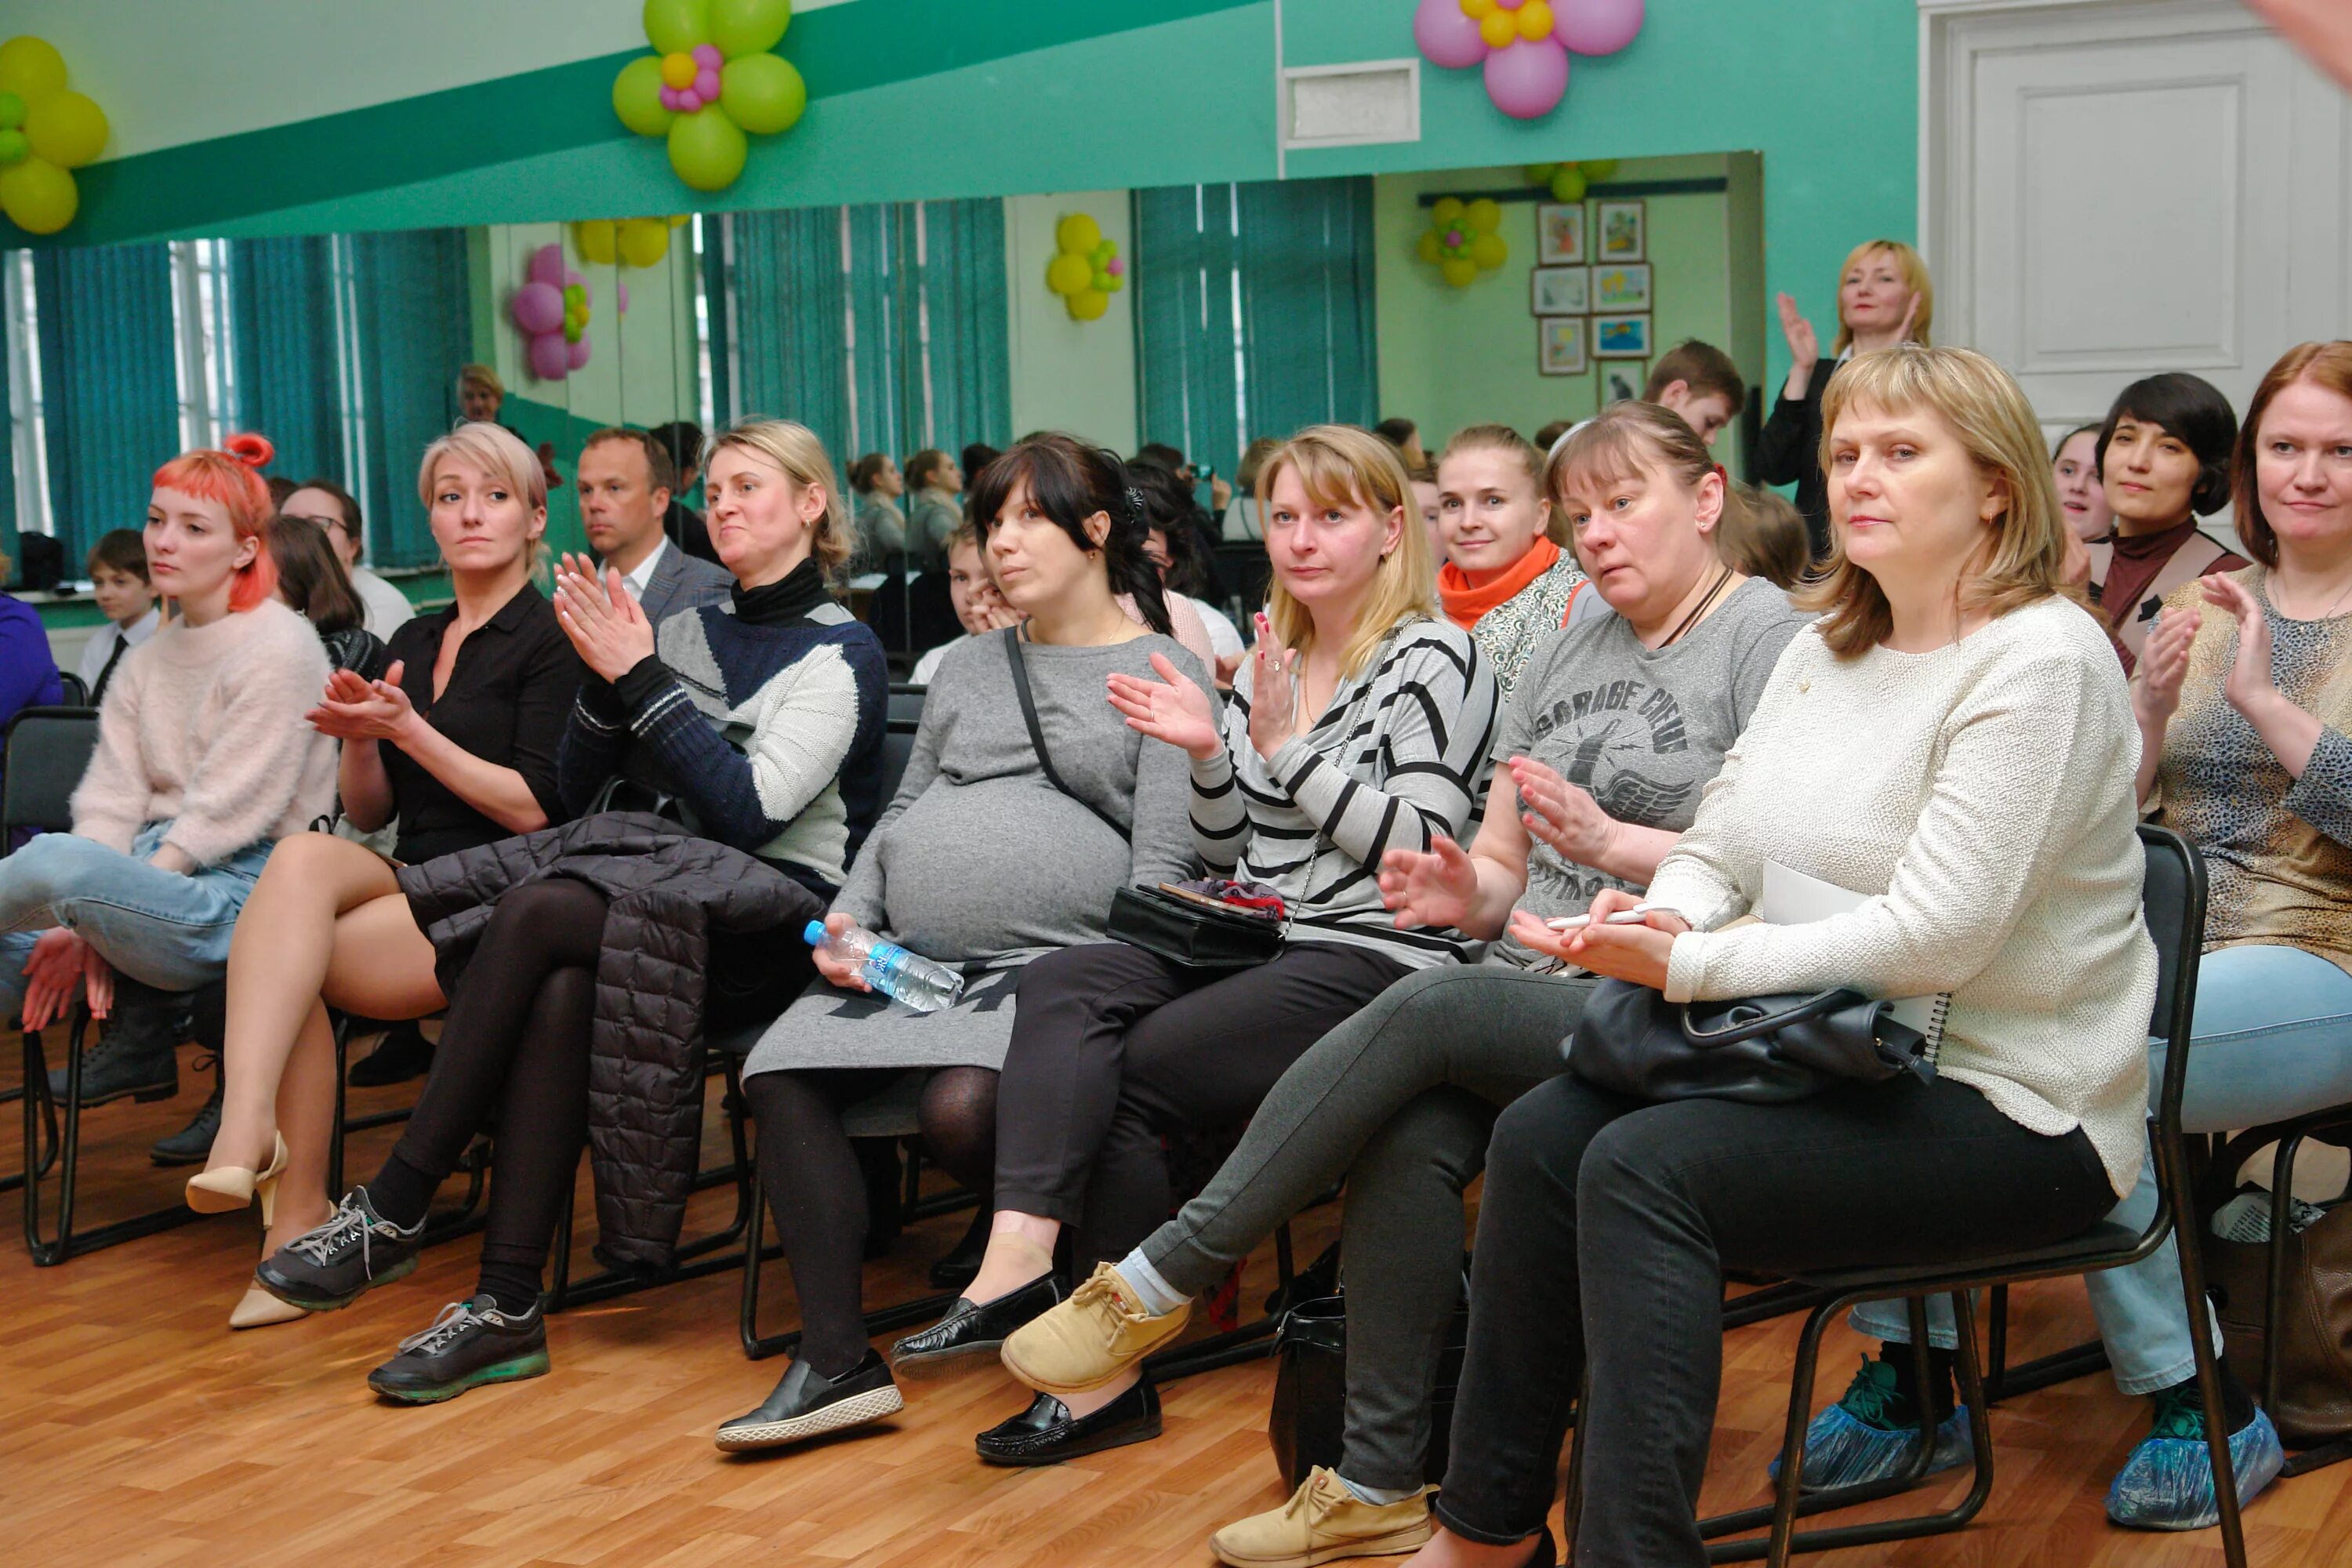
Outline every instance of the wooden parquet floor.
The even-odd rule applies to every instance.
[[[761,1399],[785,1363],[744,1362],[734,1341],[737,1275],[681,1283],[553,1319],[553,1374],[417,1410],[381,1405],[363,1385],[365,1372],[472,1283],[475,1243],[465,1238],[432,1250],[417,1274],[340,1313],[233,1335],[225,1319],[255,1258],[257,1219],[218,1218],[37,1270],[12,1237],[0,1244],[0,1563],[80,1568],[317,1568],[325,1565],[667,1568],[773,1563],[882,1568],[1085,1568],[1091,1564],[1204,1565],[1213,1528],[1282,1500],[1264,1432],[1273,1367],[1264,1361],[1196,1377],[1167,1389],[1162,1438],[1049,1469],[1001,1471],[975,1462],[971,1436],[1021,1406],[1025,1394],[994,1365],[908,1388],[909,1408],[893,1423],[772,1457],[728,1458],[711,1447],[712,1427]],[[2105,1483],[2143,1426],[2145,1413],[2101,1375],[2018,1399],[1994,1413],[1998,1485],[1979,1523],[1961,1534],[1813,1559],[1827,1565],[2122,1564],[2195,1568],[2221,1562],[2215,1534],[2153,1537],[2110,1530],[2100,1512]],[[1764,1464],[1775,1447],[1795,1323],[1786,1319],[1731,1333],[1706,1498],[1711,1510],[1763,1500]],[[175,1104],[108,1107],[89,1115],[85,1213],[91,1223],[170,1201],[181,1178],[149,1166],[144,1146],[191,1114],[208,1081],[190,1072]],[[2251,1553],[2258,1564],[2352,1568],[2352,1464],[2278,1485],[2249,1512]],[[2086,1337],[2090,1321],[2079,1289],[2061,1282],[2020,1291],[2016,1335],[2026,1356]],[[922,1268],[961,1232],[961,1215],[916,1226],[867,1276],[869,1305],[920,1294]],[[1822,1395],[1843,1386],[1857,1343],[1840,1330],[1823,1354]],[[19,1169],[18,1106],[0,1107],[0,1172]],[[770,1266],[769,1331],[792,1321],[788,1276]],[[352,1171],[372,1171],[393,1135],[384,1130],[353,1139]],[[1328,1239],[1338,1216],[1327,1208],[1301,1222],[1302,1258]],[[733,1200],[722,1190],[698,1198],[688,1228],[721,1221]],[[1262,1300],[1272,1268],[1265,1254],[1252,1267],[1247,1302]],[[361,1109],[405,1101],[407,1087],[353,1097]],[[7,1038],[0,1084],[15,1082],[16,1050]],[[1963,1489],[1955,1479],[1925,1494],[1939,1504]],[[593,1235],[583,1182],[582,1232]]]

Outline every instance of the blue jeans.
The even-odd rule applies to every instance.
[[[2192,1022],[2193,1049],[2183,1100],[2183,1131],[2193,1134],[2242,1130],[2352,1101],[2352,977],[2326,958],[2283,945],[2248,945],[2210,952],[2202,959]],[[2119,1389],[2126,1394],[2146,1394],[2184,1381],[2194,1373],[2193,1355],[2174,1240],[2138,1265],[2089,1275],[2084,1279]],[[2144,1162],[2136,1187],[2107,1217],[2139,1230],[2150,1222],[2160,1202],[2152,1156]],[[1909,1336],[1902,1302],[1867,1302],[1852,1314],[1856,1330],[1885,1341],[1907,1343]],[[1956,1343],[1948,1299],[1930,1301],[1930,1342],[1948,1349]],[[2159,1045],[2151,1048],[2150,1104],[2160,1091],[2166,1053]]]
[[[12,1016],[21,1005],[25,987],[23,970],[41,930],[61,925],[74,929],[123,975],[163,991],[187,991],[225,976],[233,926],[273,846],[267,842],[247,846],[216,865],[186,876],[152,866],[148,860],[172,825],[159,821],[140,829],[130,855],[70,834],[44,833],[0,861],[0,1008]]]

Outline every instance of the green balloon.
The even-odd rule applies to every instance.
[[[15,91],[0,90],[0,130],[16,131],[23,127],[26,114],[26,105],[22,96]]]
[[[695,113],[675,117],[668,134],[668,153],[671,165],[681,180],[697,190],[712,193],[728,187],[741,174],[749,153],[745,134],[721,109],[713,106]]]
[[[1097,268],[1101,268],[1117,256],[1116,242],[1107,239],[1095,247],[1090,253],[1090,258]]]
[[[1550,191],[1555,200],[1562,203],[1574,203],[1583,200],[1587,188],[1587,177],[1576,164],[1560,164],[1549,180]]]
[[[806,106],[806,87],[797,68],[780,57],[764,51],[730,59],[722,68],[719,107],[744,132],[753,134],[774,134],[788,129],[800,118]]]
[[[617,116],[629,130],[639,135],[656,136],[667,134],[675,115],[660,101],[664,85],[660,75],[661,57],[646,55],[633,60],[617,74],[613,86],[613,106]]]
[[[689,53],[699,44],[710,42],[709,0],[643,0],[643,23],[648,39],[661,54]]]
[[[772,50],[785,34],[791,18],[791,0],[709,0],[708,14],[710,37],[727,60]]]
[[[23,161],[30,152],[29,141],[23,132],[11,129],[0,131],[0,167],[12,166]]]

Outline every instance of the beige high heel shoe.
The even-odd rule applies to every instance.
[[[283,1301],[257,1286],[250,1286],[233,1310],[229,1319],[229,1326],[233,1331],[251,1329],[295,1321],[310,1315],[306,1310]]]
[[[209,1214],[232,1212],[247,1206],[259,1196],[265,1226],[271,1222],[276,1187],[286,1168],[289,1153],[281,1135],[274,1133],[274,1153],[268,1169],[257,1173],[246,1167],[228,1166],[208,1169],[189,1177],[185,1184],[185,1202],[195,1212]]]

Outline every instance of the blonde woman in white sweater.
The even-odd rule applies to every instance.
[[[1550,1563],[1543,1529],[1578,1377],[1589,1377],[1579,1563],[1676,1568],[1707,1562],[1695,1521],[1718,1382],[1722,1268],[1782,1272],[1861,1263],[1922,1262],[2056,1241],[2093,1225],[2132,1186],[2143,1153],[2147,1035],[2158,961],[2138,913],[2143,865],[2134,832],[2137,734],[2123,679],[2098,625],[2061,589],[2065,532],[2031,407],[1999,367],[1969,352],[1906,345],[1856,356],[1827,394],[1823,457],[1837,554],[1811,605],[1828,614],[1793,640],[1692,825],[1650,881],[1645,924],[1590,927],[1565,941],[1531,918],[1514,920],[1519,940],[1681,1002],[1852,985],[1887,998],[1951,994],[1936,1079],[1843,1086],[1794,1104],[1636,1100],[1586,1086],[1570,1069],[1504,1111],[1492,1142],[1470,1297],[1475,1311],[1435,1537],[1417,1560],[1429,1565]],[[1731,924],[1756,910],[1769,861],[1864,895],[1851,911],[1804,925]],[[1608,890],[1592,902],[1596,918],[1634,906],[1634,896]]]
[[[38,836],[0,864],[0,1007],[21,1003],[26,1024],[36,1028],[68,1011],[78,994],[112,1025],[82,1062],[81,1102],[166,1099],[177,1091],[173,1012],[158,993],[189,991],[225,974],[232,927],[274,843],[331,807],[335,748],[302,721],[329,668],[315,631],[278,600],[264,531],[274,509],[257,469],[272,454],[266,438],[239,435],[223,450],[187,452],[156,471],[143,539],[152,583],[177,611],[116,668],[100,710],[99,746],[73,800],[73,832]],[[66,1091],[62,1068],[50,1075],[53,1093]]]

